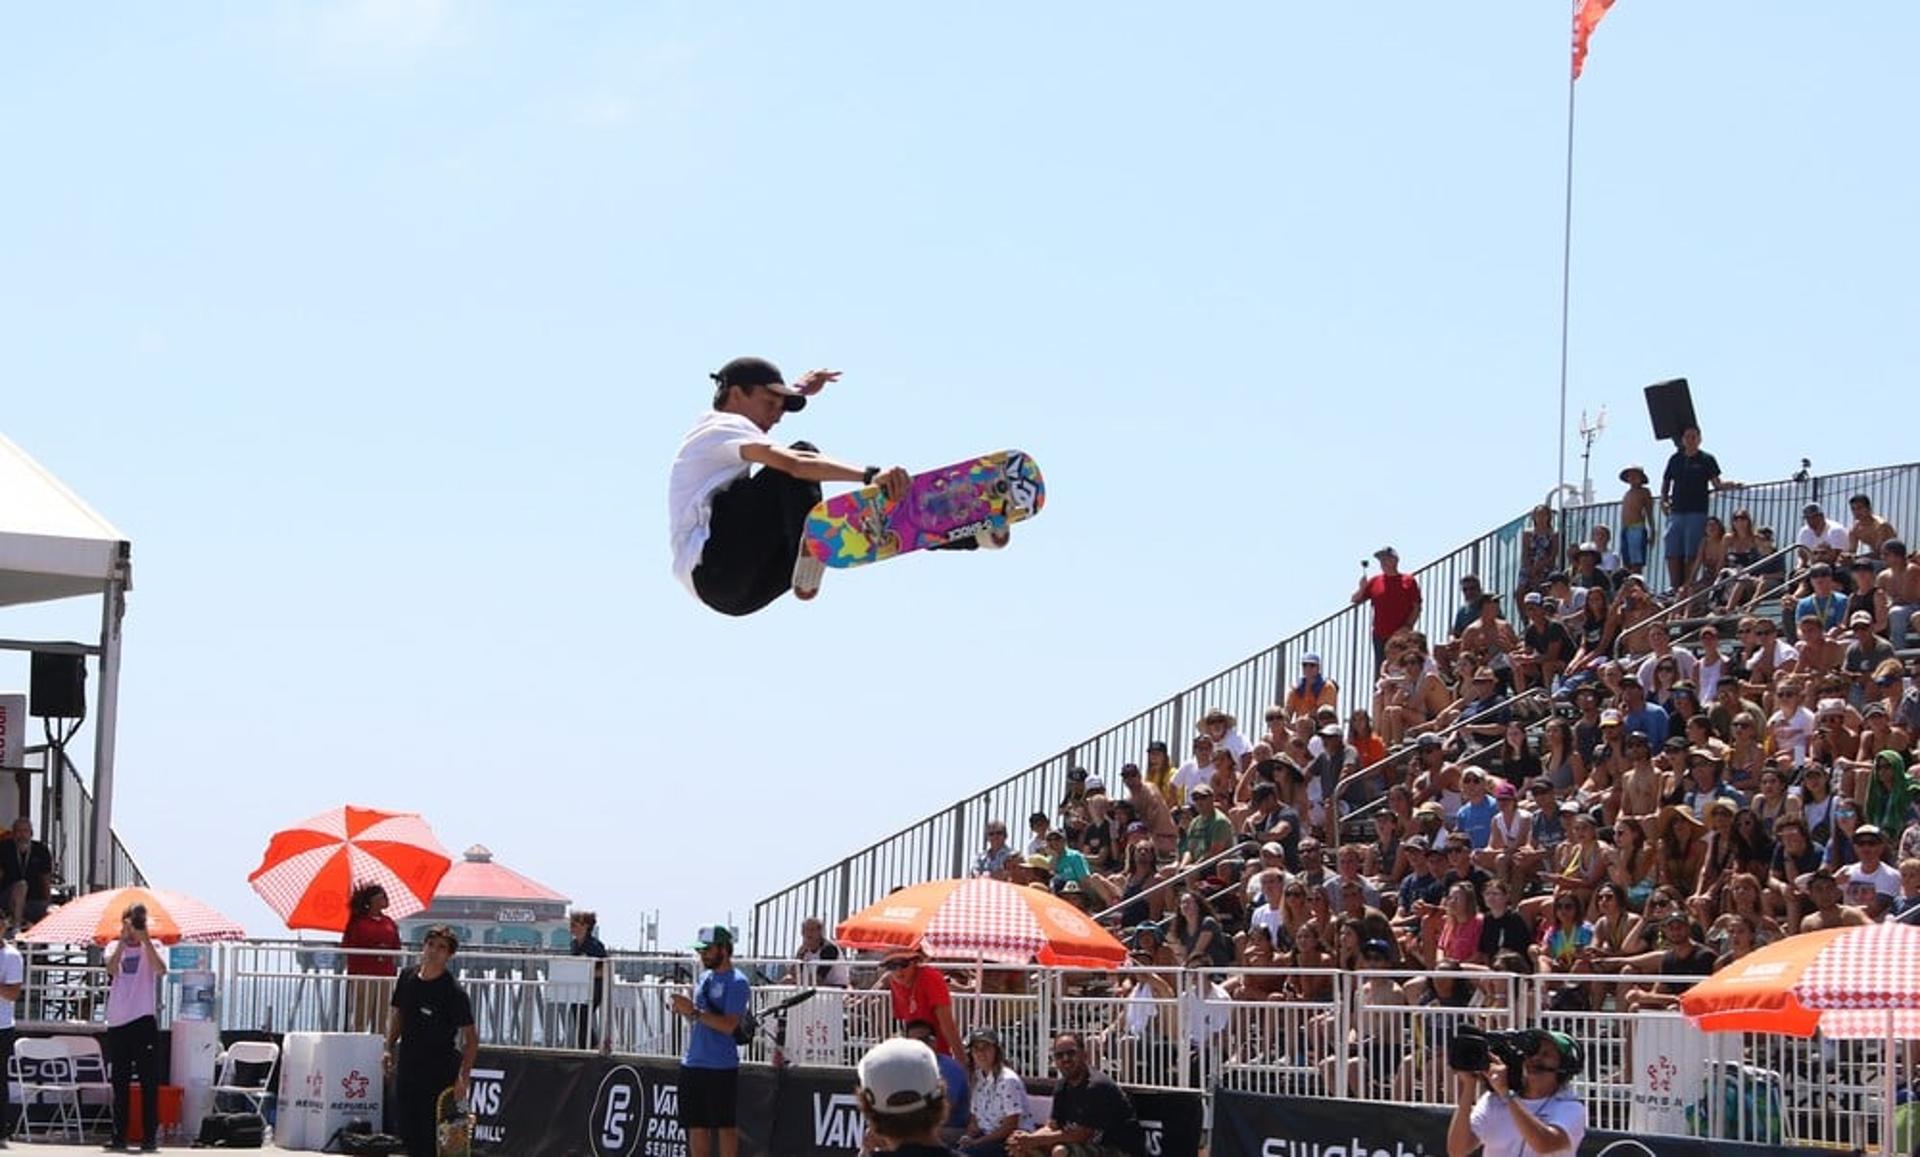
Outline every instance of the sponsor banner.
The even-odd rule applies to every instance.
[[[1741,1036],[1731,1033],[1702,1033],[1681,1016],[1650,1015],[1631,1018],[1632,1049],[1627,1055],[1633,1059],[1630,1127],[1634,1133],[1684,1134],[1691,1132],[1690,1117],[1702,1095],[1702,1075],[1739,1061]],[[1717,1062],[1710,1070],[1709,1061]]]
[[[516,1157],[687,1157],[689,1148],[678,1118],[678,1065],[672,1061],[483,1048],[473,1071],[471,1101],[475,1119],[474,1152]],[[741,1153],[747,1157],[769,1154],[774,1116],[774,1074],[763,1067],[747,1066],[740,1071],[738,1113]]]
[[[1210,1151],[1213,1157],[1441,1157],[1445,1154],[1449,1109],[1314,1098],[1271,1097],[1218,1089],[1214,1095],[1214,1117]],[[1772,1145],[1755,1145],[1688,1137],[1636,1136],[1590,1129],[1579,1151],[1582,1157],[1818,1157],[1833,1151]]]

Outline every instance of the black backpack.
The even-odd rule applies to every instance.
[[[193,1147],[258,1148],[264,1147],[266,1127],[264,1119],[258,1112],[214,1112],[202,1118],[199,1136]]]

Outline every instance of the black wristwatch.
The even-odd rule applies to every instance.
[[[869,465],[863,472],[862,479],[863,485],[872,485],[877,477],[882,471],[882,467]]]

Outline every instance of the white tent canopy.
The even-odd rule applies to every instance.
[[[111,820],[122,619],[126,592],[131,587],[130,544],[114,527],[10,440],[0,435],[0,606],[14,606],[84,596],[101,597],[101,631],[98,645],[44,644],[9,639],[2,641],[9,650],[62,650],[90,655],[98,663],[91,722],[94,729],[93,809],[88,844],[88,890],[105,885],[112,877]]]
[[[100,594],[114,578],[122,575],[129,546],[121,533],[16,445],[0,435],[0,607]]]

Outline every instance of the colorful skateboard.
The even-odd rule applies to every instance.
[[[456,1086],[448,1086],[436,1098],[436,1146],[438,1157],[471,1157],[474,1117],[468,1105],[455,1096]]]
[[[1007,544],[1011,524],[1036,516],[1045,504],[1045,486],[1039,468],[1026,453],[1012,450],[992,453],[914,476],[903,498],[890,504],[879,486],[869,486],[820,502],[808,515],[793,581],[795,596],[805,599],[817,594],[825,569],[860,566],[900,555],[970,539],[992,549]]]

